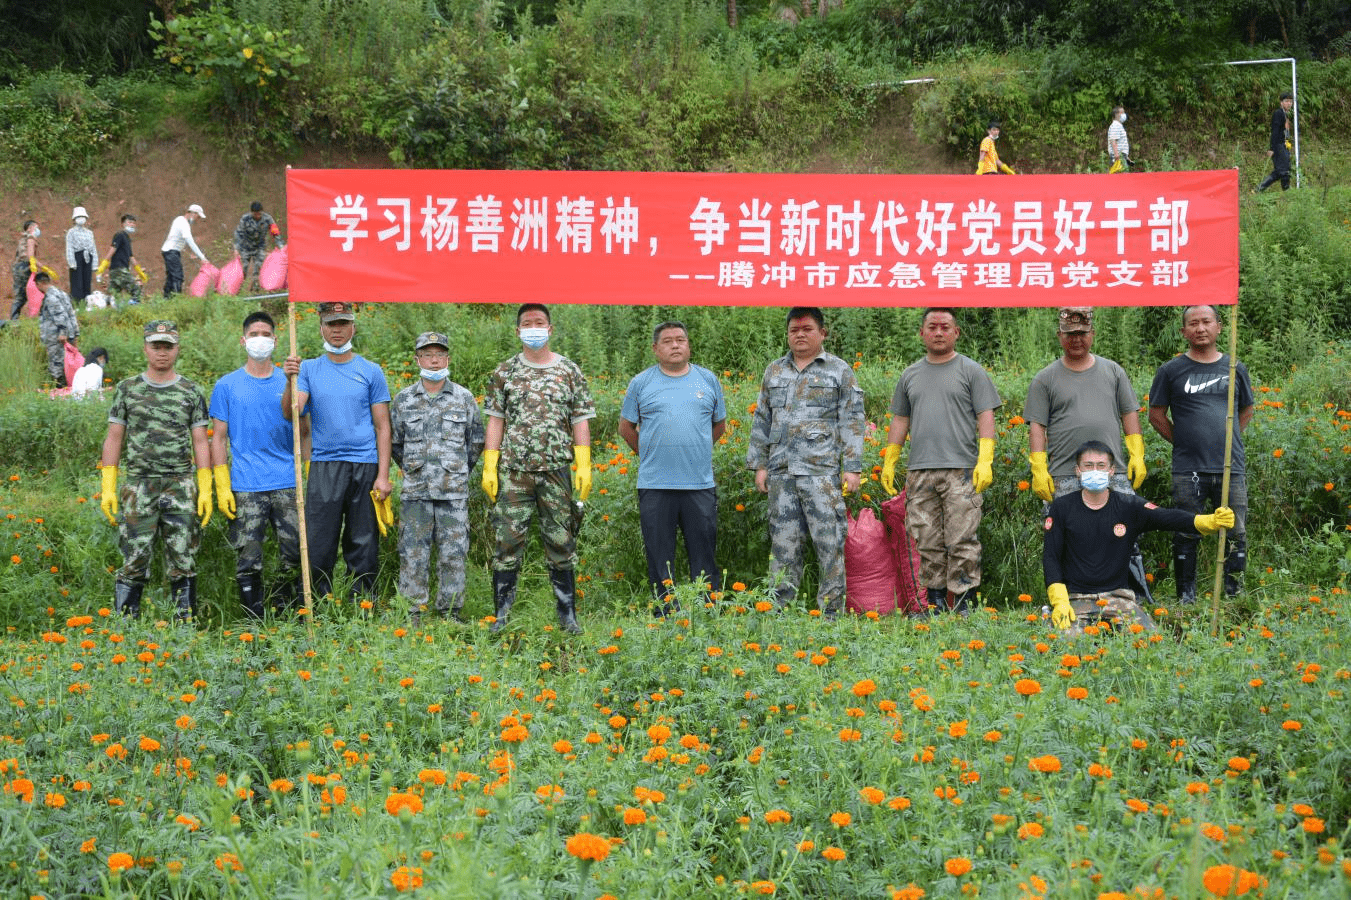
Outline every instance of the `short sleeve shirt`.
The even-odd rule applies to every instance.
[[[270,375],[264,378],[255,377],[242,367],[221,378],[213,388],[209,409],[211,417],[226,424],[231,458],[231,487],[238,492],[261,492],[295,487],[295,473],[293,425],[282,416],[280,403],[288,380],[282,371],[274,367]]]
[[[687,373],[672,377],[654,365],[635,376],[628,385],[620,416],[639,428],[639,470],[637,485],[639,489],[698,490],[715,487],[712,463],[712,425],[727,418],[722,387],[712,372],[705,368],[691,364]]]
[[[341,461],[359,463],[378,463],[379,459],[371,410],[376,403],[390,403],[391,397],[383,371],[375,364],[358,355],[344,363],[336,363],[326,355],[302,361],[297,383],[298,389],[310,395],[303,413],[311,415],[312,461]]]
[[[1137,397],[1124,370],[1114,361],[1095,355],[1093,367],[1081,372],[1072,371],[1059,358],[1038,373],[1030,386],[1024,410],[1024,417],[1047,428],[1047,449],[1050,475],[1057,478],[1074,476],[1075,452],[1087,440],[1099,440],[1112,449],[1114,465],[1118,471],[1125,471],[1122,444],[1121,417],[1139,408]]]
[[[1216,362],[1200,363],[1183,354],[1167,362],[1157,370],[1149,395],[1150,406],[1168,408],[1173,422],[1173,444],[1172,469],[1173,473],[1190,472],[1218,473],[1224,470],[1224,427],[1227,416],[1229,377],[1229,357],[1224,353]],[[1236,366],[1235,411],[1253,406],[1254,398],[1246,366],[1239,362]],[[1232,424],[1233,436],[1232,473],[1245,473],[1245,452],[1237,414]]]
[[[132,254],[132,247],[131,238],[125,230],[119,230],[113,236],[111,242],[113,249],[109,264],[110,269],[124,269],[129,268]]]
[[[978,456],[978,437],[977,418],[981,413],[998,408],[1002,403],[989,375],[977,362],[957,353],[952,359],[936,365],[922,358],[903,372],[893,395],[890,410],[894,415],[908,418],[910,447],[907,464],[910,469],[962,469],[975,467]]]
[[[542,365],[529,362],[521,353],[500,364],[489,378],[484,403],[486,415],[505,420],[499,463],[501,467],[519,471],[542,472],[570,466],[573,458],[572,425],[596,416],[595,406],[584,375],[575,363],[557,353],[551,362]]]
[[[120,466],[129,478],[185,475],[194,472],[192,429],[209,425],[205,396],[194,382],[179,375],[165,385],[149,382],[143,373],[124,380],[117,385],[109,413],[109,422],[125,426],[124,446]]]

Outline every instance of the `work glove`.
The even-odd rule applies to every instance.
[[[483,453],[482,489],[491,501],[495,503],[499,488],[498,473],[500,450],[487,449]]]
[[[895,485],[896,469],[902,449],[899,444],[889,443],[885,446],[881,476],[881,484],[888,495],[894,496],[898,492]]]
[[[1055,492],[1055,484],[1049,473],[1047,466],[1047,454],[1043,452],[1029,453],[1029,460],[1032,476],[1032,488],[1035,494],[1043,500],[1048,502],[1052,500]]]
[[[1293,149],[1292,141],[1286,139],[1285,146],[1288,151]]]
[[[95,274],[100,277],[104,275],[108,269],[110,261],[108,259],[104,259],[96,269]]]
[[[590,445],[574,445],[574,456],[576,464],[576,470],[573,477],[573,490],[578,500],[584,501],[588,498],[592,484],[591,451]]]
[[[118,512],[117,482],[118,468],[114,466],[103,466],[101,472],[102,483],[100,508],[111,525],[117,526],[116,516]]]
[[[49,278],[55,281],[57,277],[56,272],[49,267],[45,266],[41,266],[41,270],[47,274]]]
[[[1068,591],[1066,585],[1062,583],[1054,583],[1047,586],[1047,594],[1052,610],[1052,624],[1058,630],[1068,629],[1075,620],[1076,616],[1068,598]]]
[[[230,520],[235,519],[237,511],[231,485],[230,469],[228,465],[223,464],[212,467],[213,472],[217,503],[220,511]]]
[[[135,271],[139,279],[143,284],[148,282],[148,275],[144,268],[138,264],[135,267]]]
[[[1144,443],[1142,434],[1127,434],[1124,438],[1125,446],[1128,452],[1127,475],[1135,489],[1140,488],[1146,478],[1147,472],[1144,460]]]
[[[1124,168],[1124,164],[1122,159],[1118,156],[1113,162],[1109,170],[1109,174],[1115,174],[1121,172]]]
[[[28,260],[30,271],[33,275],[45,269],[45,267],[41,267],[38,263],[35,257],[30,256]]]
[[[390,496],[380,498],[378,491],[372,490],[370,494],[374,506],[377,526],[382,537],[386,536],[389,530],[393,525],[393,517]]]
[[[1225,507],[1218,507],[1213,514],[1195,516],[1193,522],[1195,530],[1201,534],[1206,535],[1214,534],[1222,528],[1229,529],[1235,525],[1235,516],[1231,508]]]
[[[204,529],[208,524],[212,515],[212,470],[204,467],[196,470],[196,478],[198,490],[197,507],[197,514],[200,518],[200,524]]]
[[[1011,167],[1001,162],[999,165],[1001,171],[1006,174],[1012,175],[1016,174],[1015,170]]]
[[[978,461],[972,473],[972,479],[973,489],[978,493],[982,492],[992,484],[992,466],[995,442],[993,438],[979,438]]]

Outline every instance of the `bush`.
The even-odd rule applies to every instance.
[[[60,176],[95,169],[103,160],[105,151],[125,130],[131,110],[118,102],[119,92],[125,90],[125,82],[110,79],[98,87],[86,76],[57,70],[34,74],[14,87],[0,88],[0,154],[19,163],[32,176]]]

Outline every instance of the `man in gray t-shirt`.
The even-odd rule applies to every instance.
[[[895,471],[904,442],[911,438],[905,485],[907,493],[906,525],[921,557],[920,578],[926,589],[930,606],[964,612],[981,582],[979,528],[982,504],[981,492],[991,484],[995,433],[994,410],[1003,405],[990,377],[979,364],[954,350],[960,331],[953,309],[929,308],[922,314],[920,335],[927,354],[904,371],[894,392],[882,476],[883,489],[895,495]]]

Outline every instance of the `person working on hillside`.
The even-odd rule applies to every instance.
[[[1216,307],[1202,304],[1183,308],[1181,330],[1189,348],[1157,369],[1149,394],[1149,423],[1172,447],[1172,482],[1174,507],[1199,513],[1204,503],[1220,502],[1225,468],[1225,424],[1229,414],[1229,356],[1217,348],[1221,325]],[[1227,596],[1239,594],[1246,565],[1246,527],[1247,495],[1243,430],[1254,416],[1254,397],[1246,365],[1235,363],[1234,405],[1237,411],[1232,424],[1232,448],[1227,505],[1234,511],[1234,521],[1227,536],[1223,586]],[[1182,530],[1173,536],[1174,575],[1179,603],[1190,604],[1196,601],[1196,555],[1200,536]]]
[[[139,304],[141,297],[141,286],[149,277],[133,255],[131,236],[136,233],[137,221],[135,216],[126,213],[120,220],[121,228],[113,235],[109,254],[99,266],[98,273],[100,277],[107,273],[110,292],[115,300],[120,296],[127,297],[130,304]]]
[[[999,122],[990,122],[987,131],[987,136],[981,141],[980,152],[976,174],[980,175],[989,174],[1017,174],[1011,167],[1001,162],[995,145],[1001,133],[1001,126]]]
[[[34,278],[34,285],[44,294],[40,312],[39,335],[46,349],[49,375],[58,389],[67,386],[64,365],[66,343],[78,340],[79,326],[73,302],[70,296],[56,286],[47,272],[41,271]]]
[[[1267,156],[1272,161],[1273,170],[1261,183],[1255,191],[1262,192],[1279,180],[1284,192],[1290,188],[1291,148],[1293,96],[1290,92],[1285,92],[1280,95],[1278,107],[1273,111],[1270,128],[1269,145]]]
[[[87,356],[85,365],[78,369],[71,381],[71,397],[78,399],[101,394],[103,386],[105,372],[108,365],[108,351],[102,347],[94,347]]]
[[[260,290],[257,278],[266,256],[266,242],[270,235],[275,247],[282,247],[278,225],[270,214],[263,211],[263,205],[258,201],[253,201],[250,207],[250,211],[242,216],[233,234],[233,244],[235,255],[241,260],[244,281],[250,284],[250,289],[256,292]]]
[[[770,574],[779,608],[786,608],[795,597],[803,574],[805,542],[810,539],[816,551],[820,573],[817,606],[826,619],[835,619],[845,604],[844,546],[847,534],[847,513],[842,495],[859,491],[863,458],[864,418],[863,395],[850,364],[822,349],[828,334],[820,308],[795,306],[787,315],[788,353],[770,363],[763,376],[746,457],[746,467],[754,471],[757,490],[768,495],[767,512],[771,551]]]
[[[961,331],[952,308],[929,308],[922,313],[920,335],[926,355],[903,371],[894,392],[890,409],[893,416],[888,432],[881,480],[886,493],[896,495],[895,473],[906,438],[911,440],[904,485],[907,493],[906,527],[920,553],[920,582],[926,586],[928,607],[936,611],[967,612],[981,583],[981,547],[978,534],[982,513],[982,492],[991,485],[995,438],[994,410],[1003,404],[990,376],[979,364],[954,350]]]
[[[87,226],[88,214],[84,207],[76,206],[72,213],[72,227],[67,231],[65,239],[65,251],[69,269],[70,295],[73,300],[80,301],[88,297],[92,290],[93,274],[99,263],[99,259],[94,236]]]
[[[1044,524],[1043,570],[1054,628],[1079,634],[1085,625],[1104,620],[1138,624],[1152,630],[1154,622],[1138,602],[1140,598],[1128,586],[1130,556],[1140,533],[1151,530],[1195,531],[1206,535],[1234,525],[1233,511],[1222,506],[1210,515],[1199,515],[1185,510],[1163,509],[1136,497],[1109,488],[1115,469],[1113,450],[1100,440],[1085,441],[1075,454],[1075,475],[1081,486],[1077,492],[1064,493],[1051,502]]]
[[[110,523],[118,527],[123,566],[116,572],[114,606],[118,613],[138,617],[157,536],[163,547],[165,572],[169,578],[176,619],[184,621],[196,615],[196,565],[201,531],[210,521],[212,510],[212,482],[207,431],[209,420],[205,398],[199,386],[175,372],[181,341],[175,322],[157,319],[143,326],[146,371],[118,383],[109,412],[107,433],[102,450],[102,490],[100,508]],[[119,487],[119,465],[125,477]]]
[[[37,240],[41,235],[40,225],[34,220],[29,219],[24,222],[17,244],[15,259],[12,268],[14,297],[9,319],[0,324],[7,324],[11,320],[17,319],[27,301],[27,281],[40,271],[46,271],[49,277],[55,278],[55,273],[50,269],[40,264],[37,259]]]
[[[493,503],[496,543],[492,562],[495,618],[491,631],[504,629],[516,597],[519,572],[532,518],[538,516],[540,538],[545,550],[559,623],[567,633],[581,633],[576,616],[576,542],[579,519],[573,496],[584,502],[589,495],[592,481],[590,420],[597,414],[585,375],[575,363],[549,349],[552,327],[549,311],[542,303],[522,303],[517,312],[517,334],[524,350],[498,366],[489,379],[484,404],[488,418],[481,487]],[[569,465],[575,462],[576,470],[569,478]]]
[[[184,279],[181,251],[186,247],[190,248],[202,263],[208,263],[208,259],[198,247],[193,238],[192,229],[193,222],[206,218],[202,207],[197,204],[191,204],[185,213],[176,217],[161,249],[165,267],[165,282],[162,295],[166,298],[182,290]]]
[[[1129,156],[1129,141],[1124,125],[1127,119],[1127,115],[1123,107],[1118,106],[1113,109],[1112,118],[1107,135],[1107,150],[1112,161],[1108,174],[1114,174],[1120,172],[1129,172],[1131,163]]]

